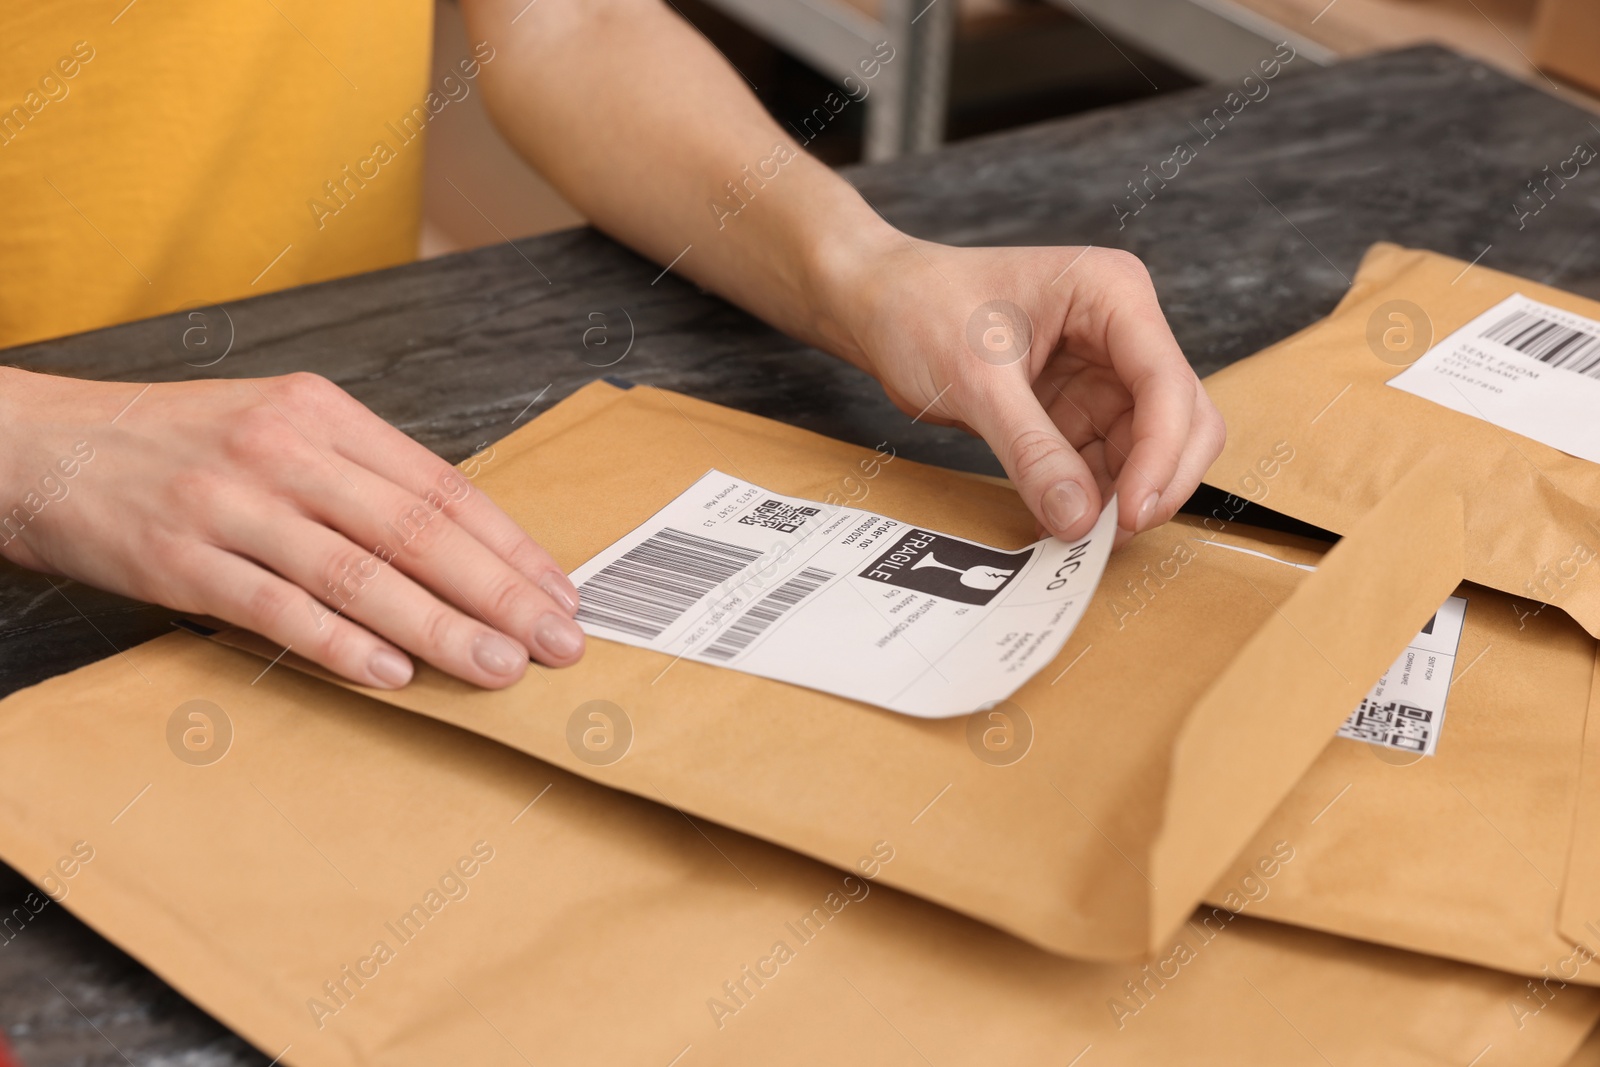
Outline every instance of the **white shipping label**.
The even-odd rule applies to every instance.
[[[587,634],[843,696],[918,717],[937,718],[968,714],[1004,700],[1055,657],[1081,618],[1103,574],[1116,530],[1116,501],[1108,502],[1090,534],[1072,543],[1049,538],[1016,551],[1000,550],[856,509],[784,497],[713,469],[640,527],[572,572],[581,597],[577,619]]]
[[[1432,347],[1388,385],[1593,462],[1600,460],[1600,322],[1516,294],[1505,299]]]
[[[1337,732],[1337,736],[1428,756],[1435,754],[1468,601],[1452,595],[1445,602]]]

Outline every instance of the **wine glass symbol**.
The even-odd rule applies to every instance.
[[[960,574],[960,583],[967,587],[980,590],[996,590],[1016,571],[1011,569],[1002,569],[987,565],[979,565],[967,568],[953,567],[938,561],[931,552],[912,565],[913,570],[928,567],[947,570]]]

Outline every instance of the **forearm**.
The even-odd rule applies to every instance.
[[[0,366],[0,521],[30,499],[55,492],[54,477],[72,467],[70,449],[84,434],[83,426],[110,420],[115,414],[113,387],[100,383],[33,372],[10,366]],[[16,529],[6,530],[0,522],[0,545],[13,541]],[[137,392],[137,386],[127,386],[123,404]]]
[[[28,396],[34,375],[14,367],[0,365],[0,547],[12,540],[16,531],[4,529],[3,522],[5,516],[18,501],[18,494],[26,476],[22,473],[30,461],[30,440],[23,423],[23,413],[27,410]]]
[[[880,248],[905,242],[843,180],[808,154],[768,116],[739,74],[690,26],[658,0],[536,0],[477,0],[465,6],[471,35],[496,49],[481,76],[490,111],[506,138],[598,227],[644,254],[733,301],[791,335],[860,363],[862,359],[841,319],[840,306],[860,287],[850,271]]]
[[[739,76],[696,31],[657,0],[464,0],[471,36],[496,50],[480,75],[492,116],[510,141],[601,229],[797,337],[872,372],[897,407],[921,420],[966,426],[986,438],[1040,524],[1063,540],[1086,535],[1110,492],[1117,492],[1124,536],[1169,518],[1221,449],[1222,426],[1165,322],[1147,271],[1129,254],[1093,248],[955,248],[912,240],[886,224],[846,183],[805,153],[766,114]]]

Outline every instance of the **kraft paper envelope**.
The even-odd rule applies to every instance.
[[[1582,772],[1566,879],[1561,900],[1560,930],[1568,939],[1582,944],[1600,957],[1600,655],[1597,655],[1592,685],[1588,719],[1582,742]]]
[[[1309,575],[1274,561],[1194,543],[1204,532],[1179,522],[1145,534],[1114,554],[1096,601],[1059,656],[994,713],[931,722],[805,689],[605,640],[591,640],[583,662],[566,670],[537,669],[507,691],[485,692],[423,667],[406,690],[369,695],[483,734],[578,773],[847,868],[865,841],[895,835],[900,856],[885,881],[1072,956],[1127,959],[1163,944],[1323,748],[1344,719],[1460,580],[1459,533],[1422,542],[1414,533],[1459,527],[1460,500],[1421,471]],[[908,462],[669,392],[593,384],[480,457],[474,480],[570,570],[617,540],[715,466],[775,492],[820,501],[846,491],[879,514],[1008,549],[1030,543],[1034,521],[1010,487]],[[1217,539],[1245,547],[1271,546],[1302,562],[1319,558],[1305,543],[1223,531]]]
[[[1575,1053],[1566,1063],[1563,1067],[1600,1067],[1600,1027],[1590,1032],[1589,1036]]]
[[[1463,1067],[1478,1062],[1558,1067],[1600,1016],[1600,991],[1563,989],[1519,1029],[1505,1006],[1523,994],[1521,978],[1209,910],[1195,916],[1146,966],[1065,960],[884,885],[915,829],[902,822],[858,843],[850,874],[566,773],[450,726],[394,710],[291,670],[261,671],[253,656],[177,633],[0,702],[0,855],[253,1044],[290,1067],[582,1064],[1035,1064]]]
[[[1583,758],[1600,726],[1600,701],[1592,698],[1597,644],[1572,618],[1553,608],[1535,612],[1532,605],[1469,583],[1457,592],[1468,601],[1436,754],[1428,758],[1336,737],[1219,883],[1209,899],[1235,907],[1247,901],[1251,914],[1517,972],[1600,985],[1600,839],[1594,823],[1600,812],[1600,753]],[[1266,848],[1287,840],[1296,859],[1269,883],[1252,869]]]
[[[1387,385],[1404,367],[1380,357],[1384,328],[1392,320],[1439,341],[1514,293],[1590,318],[1600,317],[1600,304],[1541,284],[1425,251],[1378,243],[1369,250],[1348,293],[1330,316],[1264,351],[1209,376],[1205,387],[1228,422],[1228,442],[1206,479],[1211,485],[1326,529],[1344,534],[1395,487],[1423,454],[1439,449],[1453,456],[1467,516],[1466,579],[1504,591],[1526,602],[1555,604],[1573,615],[1593,636],[1600,632],[1600,465]],[[1575,374],[1577,387],[1592,388]]]

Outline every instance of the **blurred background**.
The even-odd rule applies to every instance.
[[[1424,43],[1445,45],[1600,114],[1600,0],[782,0],[671,0],[742,73],[777,120],[811,137],[808,149],[833,166],[933,149],[937,144],[1216,81],[1237,81],[1281,41],[1291,41],[1300,60],[1318,63]],[[430,124],[421,255],[429,257],[576,225],[583,219],[500,141],[475,92]],[[822,122],[807,120],[831,93],[842,94],[846,74],[885,39],[893,43],[895,57],[866,88],[866,95]],[[437,0],[434,84],[470,47],[455,0]]]

